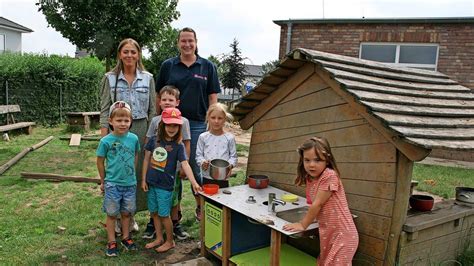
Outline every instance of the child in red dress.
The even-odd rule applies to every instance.
[[[330,145],[325,138],[314,137],[304,142],[297,150],[300,156],[295,183],[297,185],[306,184],[306,193],[307,203],[311,205],[306,215],[300,222],[285,225],[283,229],[289,231],[301,231],[306,229],[316,218],[319,223],[320,251],[318,261],[318,265],[351,265],[353,258],[358,246],[359,238],[352,216],[349,210],[343,186],[339,177],[339,174],[334,157],[331,152]]]

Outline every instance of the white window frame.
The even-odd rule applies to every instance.
[[[6,35],[4,34],[0,34],[0,36],[3,36],[3,49],[0,49],[0,52],[3,52],[1,53],[5,52],[6,48]]]
[[[425,69],[433,69],[437,72],[437,67],[439,56],[439,44],[433,43],[412,43],[404,42],[400,43],[390,42],[362,42],[360,43],[359,54],[359,58],[362,59],[362,46],[365,45],[396,45],[395,63],[381,62],[382,63],[393,65]],[[437,48],[436,53],[435,64],[423,64],[403,63],[399,63],[400,51],[400,46],[432,46]]]

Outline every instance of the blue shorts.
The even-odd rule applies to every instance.
[[[172,199],[173,191],[170,191],[155,187],[149,185],[149,190],[147,193],[147,198],[148,208],[150,213],[157,213],[159,217],[169,217],[172,205]]]
[[[105,193],[103,205],[102,210],[109,216],[116,216],[122,213],[129,213],[133,215],[136,210],[136,185],[128,186],[123,186],[114,184],[109,182],[105,182],[104,187]]]

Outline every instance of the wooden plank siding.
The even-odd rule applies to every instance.
[[[254,125],[252,135],[247,168],[247,174],[265,174],[269,176],[273,186],[304,196],[304,188],[293,186],[298,159],[296,147],[306,139],[315,135],[326,137],[330,141],[333,153],[338,163],[341,173],[341,178],[345,188],[351,211],[359,217],[355,221],[362,241],[370,241],[360,245],[359,251],[383,261],[387,244],[396,188],[396,149],[362,118],[356,114],[349,107],[341,98],[321,82],[320,78],[313,75],[289,94],[260,118]]]
[[[281,69],[267,75],[254,90],[255,96],[247,95],[235,107],[242,129],[253,128],[247,168],[247,174],[261,174],[268,175],[273,186],[305,197],[304,187],[295,187],[294,182],[298,159],[296,148],[305,140],[314,136],[320,136],[328,139],[339,168],[351,212],[359,216],[355,221],[359,233],[360,241],[354,265],[365,265],[362,260],[377,265],[395,265],[399,256],[399,244],[403,239],[402,226],[406,220],[413,162],[424,159],[433,148],[464,150],[474,150],[474,95],[470,89],[462,86],[442,73],[394,66],[338,55],[298,48],[288,55],[280,64]],[[269,93],[264,99],[262,93]]]

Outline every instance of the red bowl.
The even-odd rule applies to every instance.
[[[202,187],[205,194],[212,195],[216,194],[217,193],[219,189],[219,185],[215,184],[204,184]]]
[[[412,195],[409,200],[409,203],[412,209],[419,211],[429,211],[433,208],[434,202],[434,198],[430,196],[426,195]]]

